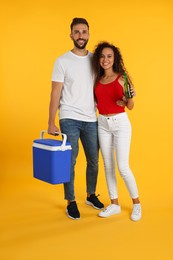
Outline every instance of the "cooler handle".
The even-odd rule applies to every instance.
[[[65,148],[67,139],[67,135],[63,133],[59,132],[55,132],[55,134],[59,134],[63,136],[64,137],[63,140],[62,145],[61,146],[63,150],[63,146],[65,150]],[[42,130],[40,134],[40,139],[43,139],[44,133],[47,133],[47,130]]]

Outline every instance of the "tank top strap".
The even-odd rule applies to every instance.
[[[117,80],[123,75],[119,74],[116,79]]]

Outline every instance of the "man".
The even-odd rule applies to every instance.
[[[65,199],[67,200],[67,207],[66,211],[69,218],[76,219],[80,219],[80,214],[75,200],[74,181],[75,173],[74,169],[78,152],[78,142],[80,138],[84,150],[87,162],[86,177],[86,188],[87,196],[86,203],[97,209],[101,209],[105,206],[100,202],[95,194],[98,172],[98,148],[97,123],[93,91],[93,79],[91,63],[92,54],[85,48],[89,39],[89,26],[87,21],[83,18],[74,18],[71,24],[71,32],[70,36],[74,45],[72,50],[59,57],[55,62],[52,78],[52,89],[49,109],[48,134],[54,134],[59,130],[55,124],[55,120],[57,109],[59,109],[60,128],[62,133],[66,134],[72,147],[72,155],[71,178],[70,182],[64,184]]]

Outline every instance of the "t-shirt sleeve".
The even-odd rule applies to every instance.
[[[59,82],[64,82],[64,70],[62,65],[60,59],[57,59],[54,64],[54,66],[52,76],[52,81]]]

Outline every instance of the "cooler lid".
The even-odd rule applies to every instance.
[[[38,148],[46,150],[55,151],[60,151],[71,150],[72,148],[69,142],[65,142],[67,143],[64,145],[62,145],[62,141],[51,139],[37,139],[36,141],[35,139],[32,146]]]

